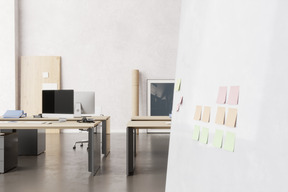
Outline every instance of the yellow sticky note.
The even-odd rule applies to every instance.
[[[207,144],[208,142],[209,133],[209,129],[204,127],[203,126],[200,136],[200,142],[204,144]]]
[[[221,148],[222,146],[223,137],[224,131],[222,130],[216,130],[215,135],[214,133],[213,146],[217,148]]]
[[[196,141],[200,140],[199,139],[200,131],[200,127],[201,126],[195,125],[193,131],[192,139]]]
[[[181,79],[177,79],[176,85],[175,88],[176,91],[180,91],[181,85]]]
[[[223,148],[227,151],[234,152],[235,146],[235,138],[236,138],[235,134],[231,132],[227,132]]]
[[[204,107],[204,108],[202,121],[205,122],[207,122],[207,124],[210,120],[210,114],[211,108],[207,106]]]
[[[233,108],[229,108],[228,110],[227,117],[225,123],[225,125],[233,128],[236,127],[237,113],[237,109]]]
[[[196,106],[196,110],[194,116],[194,120],[201,120],[202,106]]]
[[[217,124],[224,125],[225,117],[225,107],[218,107],[217,110],[215,123]]]

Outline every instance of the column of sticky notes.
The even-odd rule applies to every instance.
[[[229,93],[228,100],[226,103],[227,87],[219,87],[218,95],[216,104],[223,105],[225,106],[218,106],[217,109],[215,123],[219,125],[224,125],[230,128],[235,128],[237,123],[237,115],[238,111],[236,107],[231,108],[230,106],[228,107],[227,112],[226,119],[225,116],[226,108],[227,104],[230,105],[238,105],[239,97],[239,86],[232,86],[231,85]],[[218,148],[222,148],[223,139],[224,141],[223,148],[228,151],[234,152],[235,146],[235,142],[236,136],[234,132],[228,131],[226,133],[225,140],[224,137],[224,130],[218,129],[216,129],[214,136],[213,142],[213,146]]]
[[[206,127],[202,127],[202,130],[201,127],[199,125],[195,125],[193,131],[192,139],[196,141],[199,141],[204,144],[208,144],[209,133],[209,129]],[[194,120],[199,121],[206,122],[204,123],[209,123],[210,121],[210,119],[211,107],[207,106],[204,106],[203,109],[203,116],[202,113],[202,106],[196,106],[196,110],[194,116]]]

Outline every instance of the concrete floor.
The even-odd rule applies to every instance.
[[[137,142],[137,154],[135,175],[126,177],[126,134],[117,133],[111,135],[111,152],[107,158],[102,157],[101,168],[97,175],[93,177],[88,171],[88,156],[85,143],[83,148],[77,146],[76,150],[72,149],[74,141],[88,138],[85,134],[67,133],[65,134],[47,134],[46,152],[38,156],[19,156],[18,161],[18,167],[4,174],[0,174],[0,192],[7,192],[17,191],[26,192],[56,192],[60,191],[79,192],[89,191],[106,192],[161,192],[165,191],[165,186],[169,139],[169,134],[139,134]]]

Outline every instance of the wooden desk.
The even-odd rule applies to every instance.
[[[93,116],[87,118],[93,118],[94,121],[101,121],[102,123],[102,155],[103,153],[106,157],[110,152],[110,116]],[[1,116],[0,121],[54,121],[56,122],[60,119],[58,118],[35,118],[31,117],[19,118],[2,118]],[[66,121],[75,121],[80,120],[83,118],[67,118]]]
[[[131,121],[171,121],[171,118],[168,116],[132,116]]]
[[[127,174],[127,176],[135,174],[134,173],[135,166],[136,148],[136,129],[170,129],[171,127],[171,122],[169,121],[130,121],[127,123],[126,134],[126,147],[127,163],[126,168]]]
[[[132,116],[131,119],[131,121],[171,121],[171,118],[168,116]],[[139,135],[139,129],[137,129],[137,135]],[[148,130],[147,128],[147,133],[149,133]],[[154,129],[153,131],[155,131]]]
[[[98,125],[102,122],[98,121],[94,122],[96,123],[78,123],[74,121],[61,122],[49,121],[31,121],[25,120],[25,122],[23,121],[13,121],[12,123],[10,118],[8,121],[1,120],[0,123],[0,129],[47,129],[88,129],[89,141],[88,140],[89,145],[88,158],[88,171],[94,176],[97,172],[100,167],[101,150],[100,145],[100,131],[97,125]]]

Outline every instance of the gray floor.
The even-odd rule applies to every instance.
[[[136,166],[135,175],[126,177],[126,134],[111,134],[111,152],[107,158],[102,158],[102,165],[100,171],[93,178],[87,170],[87,155],[86,144],[83,148],[79,147],[74,151],[72,148],[74,141],[87,138],[85,134],[65,133],[67,134],[48,134],[47,139],[46,152],[38,156],[19,156],[18,161],[18,167],[4,174],[0,174],[0,191],[6,192],[15,191],[28,192],[35,191],[40,192],[73,191],[77,191],[118,192],[160,192],[165,191],[165,186],[169,138],[169,134],[141,134],[138,136]]]

